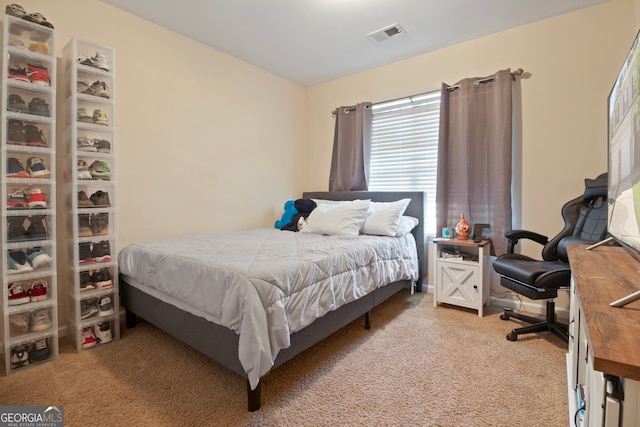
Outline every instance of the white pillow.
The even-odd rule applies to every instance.
[[[396,233],[396,237],[401,237],[410,232],[419,224],[418,218],[407,216],[401,216],[397,231]]]
[[[392,202],[371,202],[370,208],[361,230],[362,234],[390,236],[396,236],[400,219],[412,199],[407,198]]]
[[[302,233],[310,233],[328,235],[337,235],[358,236],[368,210],[370,205],[370,200],[358,200],[340,204],[320,204],[311,212],[304,222],[299,228]]]

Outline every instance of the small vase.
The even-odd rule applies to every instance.
[[[456,224],[455,229],[456,234],[458,239],[465,240],[469,237],[471,230],[470,224],[465,220],[464,213],[461,213],[461,217],[460,221]]]

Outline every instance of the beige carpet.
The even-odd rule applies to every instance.
[[[499,320],[499,309],[492,307],[482,319],[474,311],[444,306],[433,309],[431,294],[410,295],[408,291],[395,296],[372,312],[372,330],[364,330],[362,318],[263,378],[262,409],[252,413],[246,410],[245,380],[213,362],[147,323],[141,323],[133,330],[123,330],[121,341],[79,353],[63,338],[58,360],[8,377],[0,377],[0,405],[64,405],[66,426],[407,426],[565,426],[568,422],[565,359],[566,345],[554,336],[534,336],[514,342],[506,341],[505,334],[518,323]]]

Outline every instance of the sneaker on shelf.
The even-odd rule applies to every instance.
[[[93,347],[97,344],[97,340],[91,327],[85,327],[87,328],[83,328],[82,337],[83,338],[82,347],[83,349],[87,349]]]
[[[34,97],[29,103],[29,112],[33,114],[50,117],[49,106],[45,99],[38,97]]]
[[[10,119],[8,120],[7,135],[7,144],[18,145],[22,146],[26,145],[26,134],[24,128],[23,122],[19,120]]]
[[[100,139],[95,139],[94,141],[93,139],[93,144],[97,150],[99,152],[106,153],[110,153],[111,149],[111,145],[109,141],[108,140]]]
[[[86,161],[82,160],[83,159],[78,159],[77,162],[77,178],[80,180],[90,180],[94,179],[90,171],[89,166]]]
[[[10,37],[9,42],[9,46],[13,48],[22,49],[20,50],[25,50],[27,49],[23,41],[20,39],[16,37]]]
[[[92,229],[90,225],[90,214],[78,214],[78,237],[87,237],[93,235]]]
[[[11,79],[28,83],[30,82],[30,78],[28,76],[27,69],[17,64],[10,64],[8,68],[8,78]]]
[[[94,271],[90,278],[91,282],[99,289],[103,289],[112,287],[112,282],[111,275],[108,269],[103,269],[96,271]]]
[[[49,86],[50,84],[48,69],[45,67],[40,66],[27,63],[27,70],[26,75],[31,83],[43,86]]]
[[[28,178],[29,174],[25,170],[22,164],[19,159],[11,157],[7,158],[7,172],[6,176],[9,178]]]
[[[91,86],[88,81],[77,81],[77,92],[80,93],[86,94],[93,95],[93,91]]]
[[[24,345],[20,345],[11,349],[10,361],[11,361],[12,368],[16,368],[28,365],[29,363],[29,353],[28,346]]]
[[[95,262],[95,260],[92,255],[91,244],[90,242],[81,242],[77,245],[79,245],[79,262],[80,264],[84,264],[88,263]]]
[[[21,273],[28,272],[33,270],[33,268],[30,264],[28,258],[25,253],[19,250],[10,250],[8,253],[8,257],[14,262],[10,265],[15,266],[15,270],[9,269],[8,273]]]
[[[78,194],[78,207],[81,208],[91,208],[95,207],[95,205],[93,201],[87,197],[86,193],[83,191],[79,191]]]
[[[45,44],[41,42],[34,42],[30,44],[28,49],[33,52],[41,53],[41,54],[45,55],[49,55],[49,50],[46,44]]]
[[[10,274],[14,274],[18,272],[16,263],[15,262],[7,252],[7,273]]]
[[[30,327],[33,332],[39,332],[47,330],[52,327],[52,322],[49,313],[47,309],[40,309],[32,312],[30,318]]]
[[[41,280],[39,280],[34,282],[28,292],[31,302],[44,301],[47,297],[47,283]]]
[[[99,309],[98,316],[101,317],[109,316],[115,313],[113,305],[111,296],[104,296],[97,299],[97,304]]]
[[[106,125],[108,127],[109,123],[106,113],[103,111],[98,109],[94,109],[92,119],[95,124]]]
[[[26,286],[23,282],[11,282],[8,286],[9,290],[8,295],[8,303],[10,306],[28,303],[30,299],[25,290]]]
[[[89,123],[93,123],[94,121],[92,116],[90,116],[84,108],[78,108],[77,113],[77,120],[81,122]]]
[[[7,109],[10,111],[28,113],[29,109],[27,105],[20,95],[14,94],[9,94],[8,99]]]
[[[98,213],[91,216],[90,224],[90,228],[93,235],[107,235],[109,231],[109,213]]]
[[[50,348],[48,344],[47,339],[42,339],[35,341],[29,353],[29,361],[34,362],[42,361],[48,359],[51,353]]]
[[[108,240],[104,240],[96,243],[93,243],[91,251],[91,255],[96,262],[107,262],[111,260],[110,246],[110,242]]]
[[[83,320],[91,317],[97,314],[99,310],[98,305],[97,305],[95,300],[82,300],[81,303],[81,319]]]
[[[111,180],[111,173],[109,165],[105,161],[95,160],[89,168],[90,174],[93,178],[96,178],[104,180]]]
[[[81,64],[90,66],[102,69],[108,72],[110,69],[108,61],[105,55],[97,52],[95,56],[91,57],[85,57],[80,55],[78,59]]]
[[[36,269],[40,268],[47,267],[52,264],[52,259],[46,252],[44,248],[40,247],[33,247],[26,250],[26,255],[33,268]]]
[[[7,209],[24,209],[28,207],[28,202],[27,197],[22,189],[18,189],[8,194],[7,203]]]
[[[7,217],[8,226],[7,233],[7,242],[18,242],[28,240],[27,231],[24,226],[26,218],[25,216],[17,216],[15,217]]]
[[[94,143],[94,140],[91,140],[85,137],[78,137],[77,140],[77,147],[78,151],[81,151],[94,152],[98,151],[97,148]]]
[[[30,146],[42,147],[47,148],[48,144],[45,137],[44,132],[34,125],[25,125],[24,128],[26,144]]]
[[[82,271],[79,273],[80,283],[80,292],[84,291],[96,289],[96,286],[91,275],[90,275],[88,271]]]
[[[111,321],[106,321],[97,324],[93,326],[93,331],[96,338],[99,343],[103,344],[112,341]]]
[[[28,203],[28,207],[33,209],[46,208],[47,205],[46,200],[46,195],[38,188],[29,188],[27,199]]]
[[[90,196],[90,200],[92,204],[93,207],[109,207],[111,206],[108,192],[105,192],[101,190],[98,190]]]
[[[49,28],[54,28],[54,26],[49,22],[46,19],[41,13],[35,12],[22,17],[22,19],[42,25]]]
[[[43,159],[39,157],[32,157],[27,160],[27,172],[29,176],[35,178],[48,177],[51,175],[49,170],[45,167]]]
[[[47,239],[48,234],[46,225],[44,217],[37,216],[39,217],[31,217],[29,220],[30,224],[26,231],[26,236],[27,240],[43,240]]]
[[[91,85],[91,87],[92,93],[96,96],[97,96],[105,98],[110,98],[110,94],[108,86],[105,82],[97,81]]]
[[[6,6],[5,11],[6,14],[9,15],[16,17],[21,18],[25,17],[27,14],[25,10],[21,5],[17,4],[10,4]]]
[[[28,332],[30,319],[30,315],[27,313],[18,313],[9,316],[9,322],[12,327],[20,334],[24,334]]]

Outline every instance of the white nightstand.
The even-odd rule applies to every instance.
[[[489,290],[490,240],[484,240],[434,239],[436,276],[433,302],[436,307],[440,302],[478,310],[478,317],[483,317],[483,306],[489,301]]]

